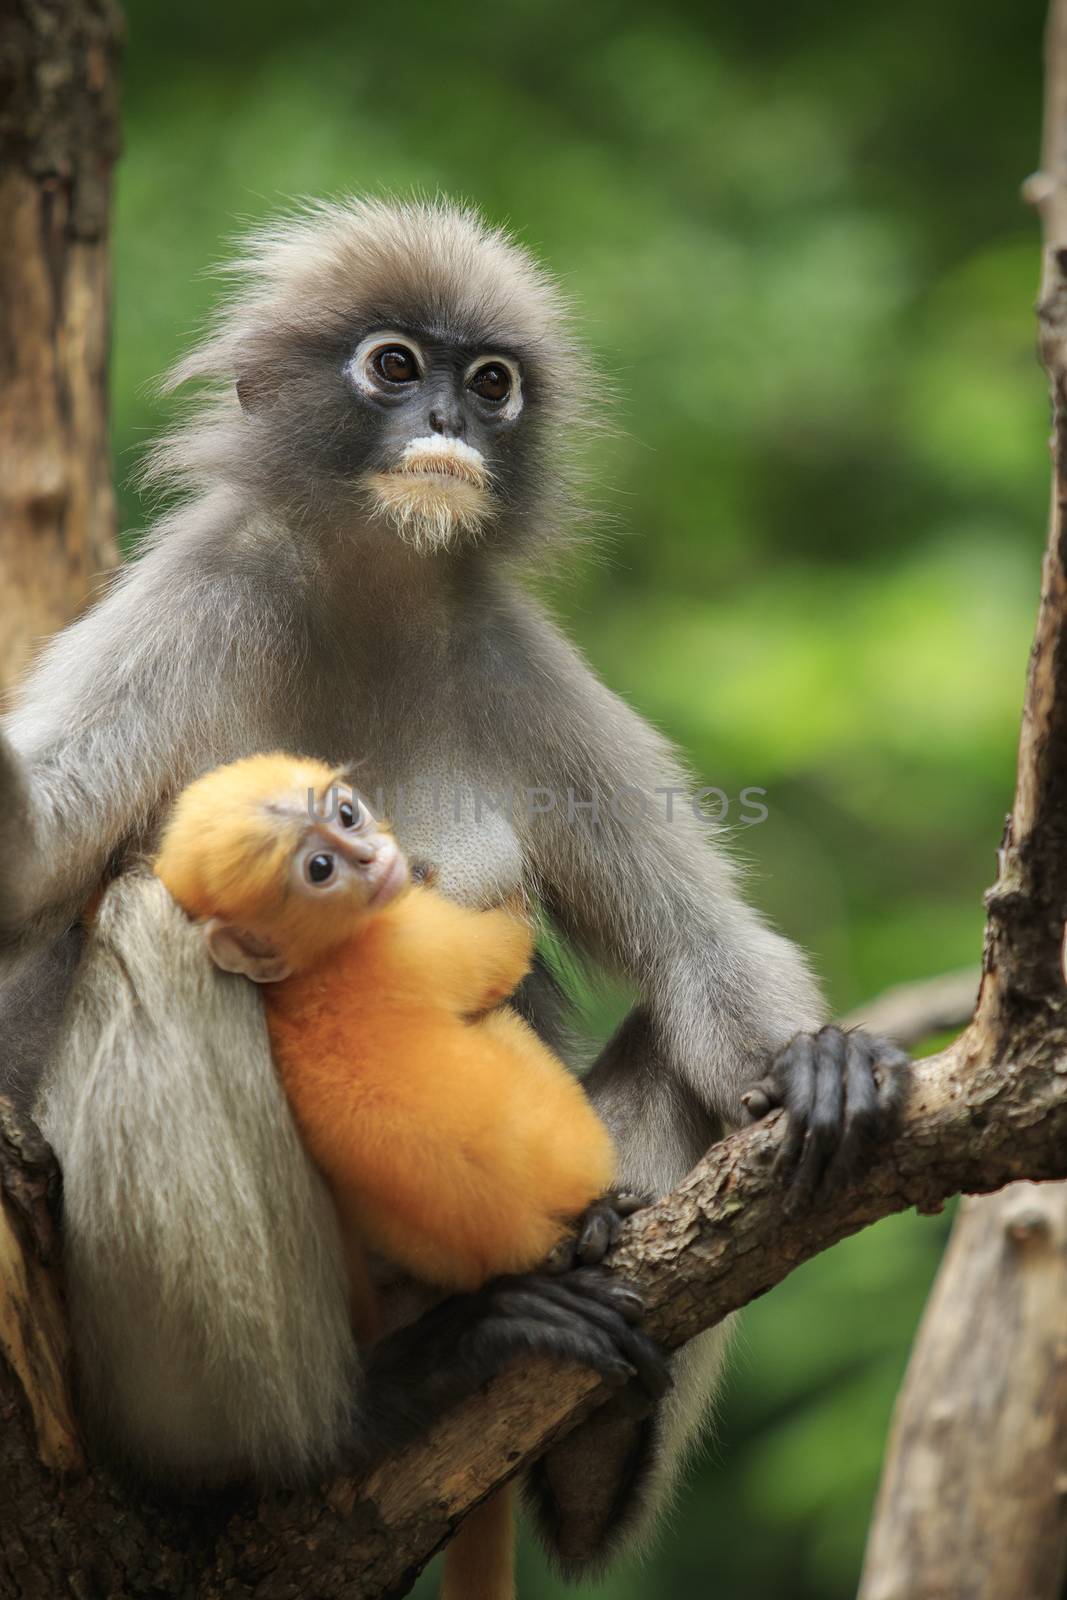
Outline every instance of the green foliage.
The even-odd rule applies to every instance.
[[[591,0],[356,8],[331,0],[163,6],[128,0],[127,136],[116,228],[115,449],[121,479],[163,418],[144,387],[181,349],[215,293],[204,271],[237,226],[300,194],[416,187],[465,195],[516,226],[572,287],[620,422],[592,446],[594,523],[621,537],[568,573],[557,606],[607,679],[687,747],[698,775],[734,799],[728,822],[757,900],[811,951],[841,1009],[886,985],[977,959],[984,888],[1012,790],[1016,726],[1037,587],[1046,498],[1045,396],[1032,351],[1038,239],[1016,189],[1037,156],[1041,11],[1038,0],[846,8],[827,0],[757,7]],[[813,1262],[745,1314],[715,1440],[652,1561],[587,1589],[606,1600],[712,1592],[721,1600],[835,1600],[853,1593],[890,1407],[945,1230],[911,1216],[886,1222]],[[528,1550],[521,1575],[528,1600],[565,1592]],[[766,789],[767,822],[742,828],[736,798],[747,785]],[[147,515],[127,488],[122,511],[132,533]],[[589,1018],[606,1028],[617,1000],[589,1003]]]

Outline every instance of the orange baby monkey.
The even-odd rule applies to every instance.
[[[449,1291],[477,1289],[493,1276],[536,1268],[612,1181],[615,1157],[610,1137],[568,1070],[516,1013],[503,1006],[530,967],[533,943],[529,926],[504,910],[473,911],[453,904],[428,886],[412,884],[407,863],[392,835],[353,794],[346,776],[318,762],[276,754],[247,758],[201,777],[180,796],[162,841],[155,871],[184,910],[199,921],[216,964],[262,984],[274,1057],[304,1143],[331,1188],[345,1235],[356,1333],[368,1339],[376,1332],[376,1306],[363,1251],[374,1250],[421,1281]],[[513,1592],[511,1495],[505,1489],[470,1517],[446,1556],[444,1594],[452,1600],[500,1600]]]

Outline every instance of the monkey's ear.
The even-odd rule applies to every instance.
[[[272,371],[260,352],[241,346],[236,352],[235,375],[236,392],[243,411],[249,415],[272,405],[276,401],[280,375]]]
[[[269,406],[273,403],[276,397],[276,387],[269,381],[253,371],[244,371],[237,374],[235,386],[238,398],[244,413],[250,414]]]
[[[259,984],[278,982],[290,974],[290,962],[266,940],[246,930],[214,917],[202,925],[202,931],[211,959],[221,970],[242,974]]]

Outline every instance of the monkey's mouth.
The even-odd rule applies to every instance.
[[[408,864],[403,852],[397,849],[379,879],[372,893],[368,905],[380,909],[391,901],[408,886],[411,880]]]
[[[434,435],[409,441],[392,469],[370,473],[366,481],[372,495],[374,510],[390,520],[402,538],[417,549],[430,552],[453,544],[461,534],[476,534],[490,516],[489,473],[482,453],[459,439]]]
[[[482,489],[487,485],[488,475],[485,459],[481,452],[461,439],[436,434],[409,440],[392,472],[397,475],[439,478],[444,481],[453,480]]]

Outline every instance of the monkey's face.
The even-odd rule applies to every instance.
[[[192,784],[180,797],[164,834],[155,870],[173,896],[199,922],[212,958],[219,967],[269,984],[308,967],[354,935],[364,918],[381,910],[406,889],[411,879],[408,865],[389,828],[377,820],[354,792],[347,770],[333,771],[323,763],[273,753],[251,757],[214,770]]]
[[[218,377],[235,383],[241,417],[227,400],[209,402],[202,425],[187,429],[156,457],[153,476],[201,485],[218,477],[252,501],[278,506],[292,525],[395,541],[431,553],[477,541],[526,553],[574,526],[574,445],[598,410],[604,382],[574,339],[566,302],[553,281],[520,246],[468,209],[447,203],[356,200],[317,206],[257,233],[237,276],[244,281],[207,339],[176,371],[175,378]]]
[[[407,861],[390,831],[378,822],[355,794],[334,788],[335,816],[314,821],[306,829],[292,859],[290,890],[298,904],[312,906],[316,915],[346,925],[355,913],[382,909],[409,885],[410,877]]]
[[[544,451],[539,447],[542,380],[536,360],[458,321],[435,333],[395,320],[377,323],[365,332],[351,325],[336,343],[287,345],[271,367],[241,378],[238,389],[246,413],[262,434],[258,460],[279,477],[280,493],[301,495],[328,510],[341,498],[421,552],[444,550],[530,511],[545,485]]]
[[[476,338],[460,342],[385,326],[363,336],[343,371],[355,404],[364,414],[370,449],[363,477],[374,513],[389,520],[401,536],[423,550],[445,547],[464,534],[475,534],[516,491],[517,449],[525,405],[522,363],[518,356]]]

